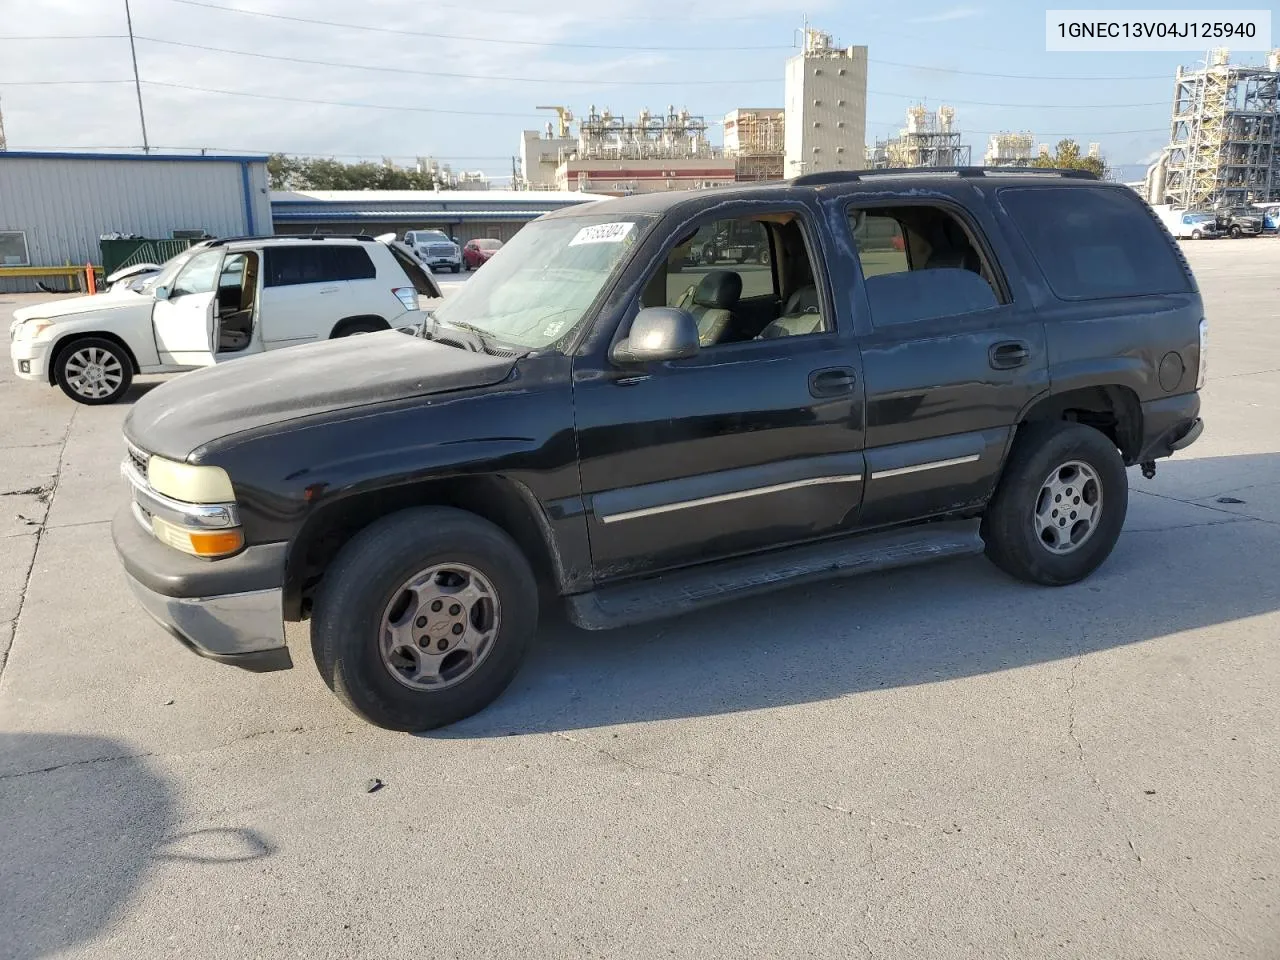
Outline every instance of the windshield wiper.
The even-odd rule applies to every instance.
[[[465,335],[459,338],[472,352],[483,352],[487,354],[492,352],[483,332],[477,327],[463,322],[441,321],[432,316],[429,326],[424,326],[424,335],[426,339],[439,340],[438,332],[440,327],[445,326]]]

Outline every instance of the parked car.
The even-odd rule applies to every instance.
[[[467,242],[463,249],[463,256],[466,270],[476,270],[489,260],[503,246],[502,241],[496,239],[478,238]]]
[[[412,248],[421,261],[432,270],[439,268],[448,269],[457,274],[462,269],[463,259],[460,247],[443,231],[435,230],[417,230],[405,232],[404,243]]]
[[[1178,236],[1197,240],[1204,239],[1216,239],[1225,235],[1219,224],[1217,214],[1206,212],[1189,212],[1182,216],[1183,229]]]
[[[1219,210],[1216,215],[1216,225],[1219,234],[1229,236],[1233,238],[1260,236],[1263,231],[1263,218],[1258,211],[1247,208]]]
[[[1149,210],[1130,189],[1078,172],[964,172],[879,175],[875,172],[815,174],[788,183],[632,196],[549,213],[523,228],[492,263],[435,310],[419,337],[375,335],[260,356],[178,378],[141,398],[124,422],[130,495],[112,524],[116,549],[141,606],[195,653],[258,671],[292,666],[283,622],[310,619],[312,655],[325,682],[357,714],[388,729],[415,730],[451,723],[484,707],[512,681],[546,602],[562,603],[575,623],[591,630],[670,616],[792,584],[983,551],[1003,572],[1051,587],[1087,578],[1111,553],[1126,517],[1129,464],[1154,476],[1157,461],[1197,440],[1206,333],[1204,306],[1188,264]],[[674,307],[687,285],[674,267],[700,228],[762,229],[774,253],[774,270],[712,269],[699,279],[689,310]],[[898,270],[867,275],[854,235],[906,235]]]
[[[106,296],[84,296],[40,304],[15,311],[11,332],[11,355],[16,375],[24,379],[58,385],[70,398],[85,404],[110,404],[125,394],[135,374],[176,372],[313,341],[397,328],[416,332],[424,322],[418,297],[440,297],[439,287],[408,253],[368,237],[305,237],[239,238],[201,242],[165,264],[161,272],[138,289]]]

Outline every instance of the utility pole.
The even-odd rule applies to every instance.
[[[144,154],[150,151],[141,91],[135,42],[131,16],[130,4],[129,0],[124,0],[134,76],[143,143]]]

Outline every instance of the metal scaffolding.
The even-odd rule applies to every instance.
[[[983,159],[984,166],[992,167],[1007,166],[1026,166],[1032,161],[1035,142],[1034,135],[1028,132],[1015,133],[1011,132],[992,134],[989,140],[988,147]]]
[[[1179,67],[1175,77],[1170,143],[1165,149],[1162,197],[1152,197],[1152,203],[1167,202],[1184,209],[1207,209],[1280,199],[1280,123],[1276,114],[1280,81],[1280,51],[1272,51],[1265,67],[1230,64],[1228,50],[1221,48],[1210,51],[1203,68],[1192,70]]]
[[[785,113],[780,109],[754,109],[740,108],[726,115],[724,122],[724,151],[726,156],[735,159],[738,181],[779,180],[783,178],[785,146]]]
[[[907,126],[901,130],[898,137],[877,142],[870,158],[870,165],[875,168],[899,168],[967,166],[971,163],[971,147],[961,143],[961,131],[954,125],[955,112],[953,107],[943,105],[935,112],[930,112],[921,104],[907,109]]]

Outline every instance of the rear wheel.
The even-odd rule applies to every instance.
[[[1242,232],[1241,228],[1237,225],[1233,225],[1230,230],[1230,236],[1236,240],[1242,236]]]
[[[340,323],[335,329],[331,338],[337,338],[378,332],[390,329],[385,322],[374,320],[357,320]]]
[[[1203,235],[1200,230],[1193,230],[1190,238],[1197,240],[1202,239]]]
[[[133,377],[132,362],[127,353],[118,343],[102,338],[90,337],[73,341],[62,348],[54,361],[54,375],[57,383],[66,395],[77,402],[89,405],[102,405],[116,402],[128,389]]]
[[[995,495],[983,519],[982,532],[988,558],[1007,573],[1022,580],[1047,585],[1065,585],[1087,577],[1109,556],[1120,534],[1127,510],[1127,478],[1121,456],[1109,438],[1091,427],[1065,422],[1027,424],[1020,429]]]
[[[326,683],[350,709],[375,725],[394,730],[425,730],[449,724],[477,712],[501,694],[513,678],[536,629],[539,602],[532,570],[514,542],[501,529],[471,514],[451,508],[419,508],[390,515],[362,531],[341,552],[325,574],[311,620],[314,661]]]

